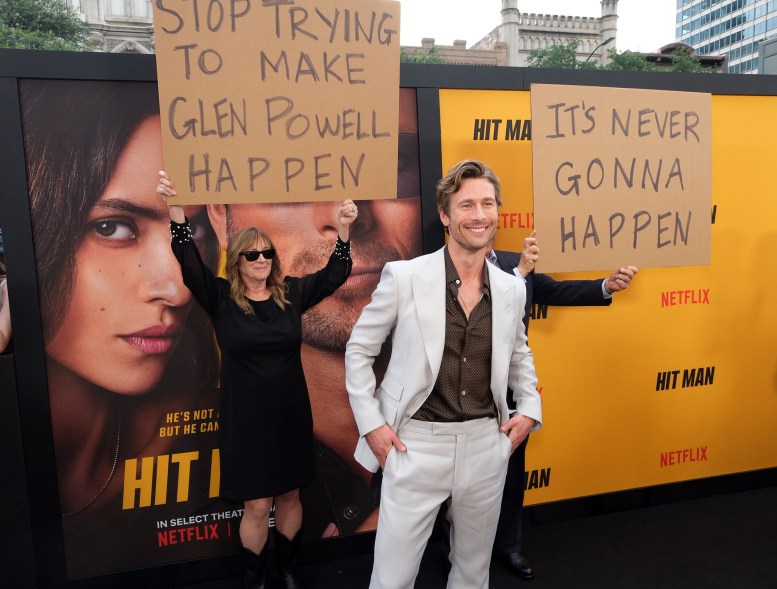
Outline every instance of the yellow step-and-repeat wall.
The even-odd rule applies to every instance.
[[[611,307],[534,307],[528,339],[535,357],[543,403],[545,427],[531,438],[527,453],[527,505],[535,504],[777,466],[777,306],[773,302],[777,285],[773,259],[777,253],[777,196],[774,184],[777,162],[777,96],[713,96],[712,246],[710,266],[642,269],[628,291],[616,294]],[[444,171],[463,158],[478,158],[492,167],[503,183],[503,200],[496,249],[520,251],[533,226],[530,92],[522,91],[440,90],[442,160]],[[557,280],[603,278],[608,272],[553,274]]]

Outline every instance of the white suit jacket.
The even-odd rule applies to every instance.
[[[385,265],[380,282],[356,324],[346,348],[345,361],[347,390],[360,435],[355,454],[356,461],[374,473],[380,465],[363,436],[386,423],[396,431],[410,419],[429,396],[438,376],[444,348],[446,309],[446,290],[444,251],[440,249],[434,253],[406,261],[390,262]],[[512,389],[518,412],[535,420],[541,423],[541,400],[536,389],[537,381],[532,357],[522,323],[526,293],[523,281],[502,271],[491,264],[487,264],[492,302],[492,352],[490,388],[496,405],[500,424],[509,420],[506,392],[508,386]],[[392,338],[391,356],[384,378],[377,389],[373,363],[390,333]]]

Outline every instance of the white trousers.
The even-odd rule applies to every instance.
[[[451,523],[451,567],[447,589],[488,589],[490,560],[511,444],[507,436],[499,431],[496,419],[483,418],[464,422],[449,423],[410,421],[399,430],[398,435],[407,448],[405,453],[392,449],[387,456],[383,477],[371,589],[412,589],[422,556],[440,505],[449,499],[448,519]]]

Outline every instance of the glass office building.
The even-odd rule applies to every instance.
[[[698,55],[727,55],[728,73],[759,73],[759,45],[764,40],[777,35],[777,0],[677,0],[676,29],[676,39],[693,47]]]

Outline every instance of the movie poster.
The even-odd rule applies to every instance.
[[[57,475],[67,569],[72,578],[237,552],[242,505],[219,500],[218,399],[219,354],[208,319],[183,284],[179,266],[171,252],[167,205],[154,194],[159,172],[163,166],[156,84],[151,83],[26,80],[20,82],[25,147]],[[370,475],[355,463],[352,456],[358,437],[345,390],[343,352],[352,327],[377,284],[384,263],[421,254],[420,190],[415,90],[400,91],[398,199],[359,202],[360,217],[352,232],[353,273],[343,288],[303,316],[303,363],[312,403],[318,477],[302,492],[305,541],[375,529],[377,501]],[[337,205],[319,203],[214,205],[186,207],[196,242],[206,262],[218,273],[223,249],[233,230],[254,224],[271,234],[288,275],[303,275],[323,266],[332,246],[326,236]]]

